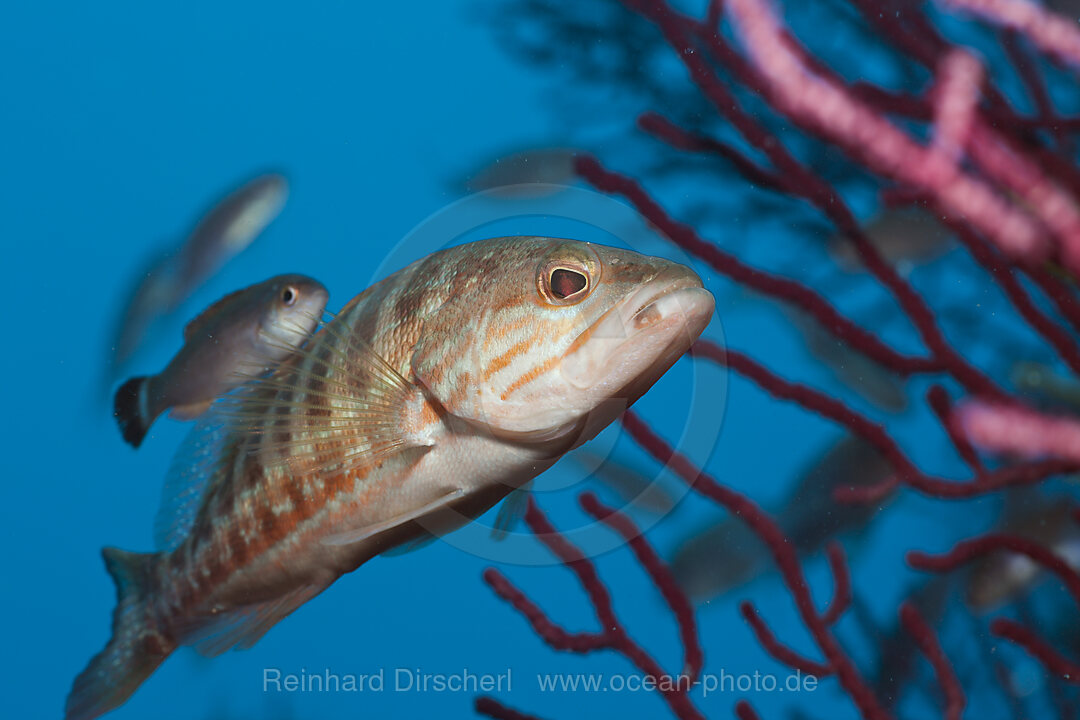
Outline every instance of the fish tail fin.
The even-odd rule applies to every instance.
[[[135,377],[126,381],[117,391],[114,398],[114,415],[124,440],[136,448],[140,446],[156,416],[150,413],[148,399],[150,377]]]
[[[112,637],[104,648],[76,678],[66,703],[65,720],[90,720],[121,705],[175,648],[175,643],[156,626],[151,607],[150,579],[158,554],[131,553],[114,548],[105,548],[102,553],[108,571],[116,584],[118,601],[113,614]]]

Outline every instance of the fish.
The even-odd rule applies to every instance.
[[[932,213],[920,208],[910,207],[886,208],[864,227],[866,237],[888,263],[900,266],[903,271],[904,266],[934,260],[948,251],[951,245],[951,232]],[[827,250],[840,268],[848,272],[862,271],[862,264],[851,241],[843,235],[837,235],[829,239]]]
[[[897,375],[828,332],[817,320],[792,306],[785,309],[785,313],[804,338],[808,352],[819,361],[835,379],[881,409],[893,412],[899,412],[905,409],[908,402],[903,380]]]
[[[252,645],[280,620],[373,557],[430,536],[439,537],[470,522],[609,425],[658,380],[706,329],[715,301],[693,269],[667,260],[569,239],[519,236],[488,239],[440,250],[387,277],[358,295],[270,374],[253,380],[218,401],[193,429],[173,463],[157,525],[158,552],[136,553],[109,547],[101,552],[118,594],[111,639],[74,682],[65,707],[67,720],[89,720],[121,704],[179,646],[193,646],[207,656]]]
[[[1049,365],[1033,362],[1018,362],[1011,371],[1011,380],[1019,391],[1031,396],[1048,408],[1075,412],[1080,412],[1080,383],[1066,376],[1056,373]]]
[[[558,191],[555,185],[568,185],[576,179],[574,167],[575,151],[564,148],[537,148],[512,153],[496,159],[473,174],[465,183],[466,191],[473,193],[487,191],[499,198],[520,198],[544,196]]]
[[[1075,569],[1080,569],[1080,530],[1072,516],[1073,504],[1060,498],[1042,498],[1030,492],[1016,492],[1007,496],[1006,511],[999,525],[998,531],[1032,540],[1046,547]],[[997,551],[981,558],[972,565],[967,574],[965,584],[966,602],[971,609],[980,614],[991,611],[1019,597],[1037,582],[1041,574],[1039,566],[1026,556],[1006,551]]]
[[[833,445],[803,472],[789,496],[775,512],[776,522],[799,554],[804,556],[819,551],[832,538],[864,529],[887,502],[865,504],[842,504],[832,498],[835,488],[871,485],[886,480],[895,470],[869,443],[851,434]],[[672,571],[681,588],[695,602],[704,602],[752,580],[771,566],[769,549],[742,521],[725,517],[689,535],[677,545],[671,560]]]
[[[156,375],[131,378],[121,385],[114,395],[114,416],[125,441],[137,448],[158,416],[170,409],[173,417],[183,420],[195,419],[206,411],[214,400],[278,363],[310,335],[321,319],[329,296],[325,287],[316,280],[302,275],[289,274],[277,276],[225,296],[205,310],[184,328],[184,345],[164,370]]]
[[[571,456],[577,463],[588,470],[593,478],[613,490],[624,502],[658,515],[664,515],[673,510],[677,502],[677,498],[665,488],[659,477],[650,477],[633,466],[610,457],[604,457],[585,447],[574,452]]]
[[[741,520],[725,516],[691,534],[676,546],[669,564],[674,578],[687,597],[695,603],[704,603],[752,580],[766,569],[769,558],[768,546]]]
[[[848,489],[871,486],[888,480],[896,471],[875,447],[857,435],[848,434],[825,450],[801,475],[794,488],[776,514],[776,520],[787,537],[800,552],[807,554],[819,551],[832,538],[864,529],[873,517],[891,501],[892,495],[878,503],[840,503],[834,497],[834,491],[840,488]]]
[[[109,383],[131,359],[142,343],[149,328],[160,319],[174,312],[226,262],[248,246],[280,212],[287,196],[287,180],[279,174],[269,173],[251,179],[211,208],[177,247],[156,253],[131,290],[115,333],[110,357]]]
[[[246,182],[210,209],[197,223],[176,255],[176,275],[173,285],[172,307],[178,306],[229,260],[248,247],[281,212],[288,194],[288,184],[283,175],[268,172]]]

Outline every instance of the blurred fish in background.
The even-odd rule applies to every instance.
[[[160,319],[176,311],[186,300],[227,262],[248,247],[251,243],[281,211],[288,193],[287,181],[281,174],[267,173],[249,180],[210,209],[195,226],[179,247],[156,255],[143,274],[139,276],[125,306],[111,346],[106,385],[111,386],[137,351],[151,327]]]
[[[292,274],[278,276],[227,295],[205,310],[184,328],[184,346],[161,373],[152,376],[131,378],[118,389],[114,398],[114,414],[124,439],[135,447],[139,447],[154,420],[168,409],[176,419],[193,420],[208,409],[212,402],[233,388],[271,368],[302,344],[316,328],[322,317],[329,295],[325,287],[313,278]]]
[[[775,514],[776,521],[801,554],[807,555],[819,551],[829,540],[862,530],[888,501],[874,504],[840,504],[832,497],[835,489],[869,486],[887,480],[893,472],[892,466],[869,444],[856,436],[848,436],[831,447],[804,472],[792,492]],[[697,602],[707,601],[751,580],[771,566],[765,545],[738,519],[725,519],[685,539],[676,549],[671,564],[676,579],[687,594]]]
[[[652,477],[629,463],[613,457],[606,457],[588,448],[580,448],[569,455],[577,464],[590,473],[590,477],[611,490],[624,502],[640,510],[657,515],[665,515],[674,509],[678,499],[667,487],[661,476]]]
[[[909,272],[912,266],[932,261],[947,252],[951,246],[951,232],[928,211],[913,207],[899,207],[885,210],[864,226],[865,233],[870,242],[887,262],[895,266],[903,274]],[[827,244],[829,253],[843,270],[850,272],[862,272],[863,266],[852,242],[842,235],[834,235]]]
[[[1018,390],[1028,396],[1045,409],[1055,409],[1080,413],[1080,382],[1059,374],[1046,364],[1031,362],[1021,362],[1014,366],[1011,373],[1011,380]]]
[[[1070,499],[1059,497],[1043,497],[1030,490],[1018,490],[1007,494],[1005,507],[997,531],[1035,541],[1053,552],[1075,569],[1080,569],[1080,527],[1072,517],[1075,506]],[[1005,551],[998,551],[980,559],[969,570],[966,583],[966,600],[972,610],[984,614],[1024,595],[1042,576],[1039,566],[1025,556]]]
[[[520,150],[494,159],[470,174],[463,184],[467,193],[489,192],[496,197],[515,199],[540,197],[558,193],[560,188],[551,186],[563,186],[571,184],[577,179],[574,170],[574,150],[554,147]]]
[[[676,581],[691,600],[698,603],[707,602],[755,578],[767,568],[768,550],[762,541],[739,519],[725,516],[725,518],[688,537],[678,545],[669,564]]]
[[[827,330],[814,318],[792,306],[784,305],[785,313],[803,337],[808,352],[826,368],[834,379],[880,409],[892,412],[902,412],[907,406],[907,396],[902,379],[895,374],[841,340]]]

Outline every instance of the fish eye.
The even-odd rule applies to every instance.
[[[565,268],[555,268],[551,273],[549,281],[549,285],[554,296],[560,299],[566,299],[575,294],[585,289],[588,284],[588,278],[583,274],[573,270]]]
[[[569,263],[563,262],[550,264],[542,270],[538,279],[539,290],[542,298],[551,304],[558,305],[574,304],[585,298],[592,289],[592,283],[591,276],[585,267],[571,267]]]
[[[296,301],[298,295],[296,291],[293,287],[289,286],[282,291],[281,298],[282,302],[287,306],[292,306]]]

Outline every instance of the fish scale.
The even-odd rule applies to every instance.
[[[209,656],[233,647],[248,647],[289,613],[377,554],[451,531],[475,518],[601,430],[660,377],[701,333],[710,318],[714,301],[694,272],[674,262],[559,238],[515,237],[480,241],[432,254],[365,290],[272,371],[219,400],[189,438],[173,467],[194,489],[178,488],[179,513],[162,537],[183,539],[159,553],[102,552],[120,593],[112,640],[76,680],[68,702],[68,718],[86,720],[122,703],[176,646],[192,645]],[[197,502],[179,501],[196,492]]]

